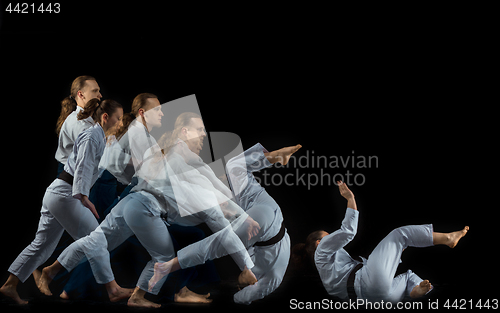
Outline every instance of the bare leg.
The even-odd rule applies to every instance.
[[[134,291],[133,289],[123,288],[118,285],[114,279],[113,281],[106,283],[105,286],[108,293],[108,296],[111,302],[117,302],[117,301],[131,297],[131,296]]]
[[[469,227],[465,226],[462,230],[454,232],[448,233],[441,233],[433,232],[433,245],[446,245],[450,247],[450,248],[454,248],[458,243],[461,238],[467,234]],[[413,288],[410,294],[410,298],[416,298],[424,296],[430,289],[431,291],[432,286],[429,280],[424,280],[418,285]]]
[[[210,293],[203,295],[198,294],[191,291],[185,286],[179,292],[175,294],[174,299],[175,302],[190,303],[211,303],[213,299],[208,299],[209,296],[210,298]]]
[[[433,244],[436,245],[446,245],[450,247],[450,248],[454,248],[458,243],[461,238],[466,235],[470,227],[466,226],[462,230],[454,232],[448,233],[439,233],[433,232]]]
[[[157,304],[150,301],[144,298],[146,291],[143,290],[138,287],[136,287],[132,295],[128,301],[127,305],[133,307],[138,307],[155,308],[159,308],[162,306],[159,304]]]
[[[302,146],[300,144],[298,145],[289,147],[285,147],[268,153],[264,153],[267,159],[270,163],[274,164],[278,162],[282,164],[282,165],[286,165],[288,162],[292,154],[299,150]]]
[[[19,296],[16,289],[19,282],[20,281],[18,277],[12,274],[10,274],[10,275],[5,283],[0,289],[0,293],[10,298],[20,305],[24,305],[28,304],[28,301],[22,300]]]
[[[41,275],[37,285],[40,291],[47,296],[51,296],[52,294],[49,288],[49,284],[55,276],[63,267],[57,260],[50,266],[44,268]],[[110,301],[114,302],[130,297],[134,289],[129,289],[123,288],[118,285],[115,280],[105,284],[105,285]],[[69,299],[68,295],[64,290],[59,297],[65,299]]]
[[[37,282],[37,286],[42,293],[48,296],[51,296],[52,294],[49,288],[50,283],[58,272],[62,269],[63,269],[63,266],[56,260],[52,265],[48,266],[43,269],[38,281]]]
[[[38,285],[38,282],[41,276],[41,271],[37,269],[35,269],[32,274],[36,285],[37,283]]]
[[[161,263],[159,262],[155,263],[154,268],[154,273],[153,277],[149,280],[148,287],[149,291],[151,291],[158,282],[160,280],[165,276],[178,270],[181,269],[177,256],[171,260],[167,262]]]

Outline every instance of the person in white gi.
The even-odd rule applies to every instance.
[[[346,213],[340,229],[330,234],[324,231],[317,231],[310,234],[306,243],[306,250],[312,249],[314,253],[314,261],[323,284],[328,293],[341,299],[354,299],[358,298],[370,301],[386,301],[395,302],[402,301],[405,296],[416,298],[423,296],[433,288],[429,280],[423,280],[410,270],[394,278],[403,250],[409,247],[425,247],[442,244],[453,248],[469,229],[468,225],[462,230],[450,233],[434,233],[432,224],[406,226],[395,229],[379,243],[367,259],[363,259],[362,263],[351,258],[344,248],[356,235],[359,214],[354,195],[345,184],[339,180],[338,184],[341,195],[348,200]]]
[[[114,126],[122,118],[123,110],[120,104],[112,100],[107,100],[101,103],[96,99],[92,99],[87,105],[78,118],[84,119],[90,116],[94,119],[95,124],[80,134],[75,141],[72,152],[67,160],[64,170],[47,189],[43,199],[43,204],[41,210],[41,215],[35,239],[23,250],[9,268],[10,275],[6,283],[0,288],[0,292],[20,304],[27,304],[18,295],[16,288],[19,281],[24,282],[38,266],[44,263],[53,252],[65,229],[75,240],[87,235],[99,225],[96,220],[97,214],[93,205],[88,199],[90,189],[97,178],[99,161],[103,153],[105,145],[105,131]]]
[[[165,213],[177,223],[185,225],[194,225],[204,222],[215,232],[220,233],[220,243],[232,254],[240,268],[250,268],[254,266],[245,248],[233,230],[247,221],[248,215],[242,211],[239,217],[233,220],[230,215],[227,220],[219,207],[218,200],[222,193],[215,196],[216,191],[212,185],[210,190],[183,180],[180,173],[201,173],[186,164],[182,164],[182,157],[178,158],[174,166],[179,167],[184,166],[182,170],[174,171],[164,157],[154,138],[149,135],[149,130],[142,124],[143,116],[139,116],[131,125],[127,133],[128,137],[131,157],[134,163],[135,175],[138,179],[138,183],[127,196],[116,205],[97,229],[88,236],[76,241],[65,250],[54,264],[44,269],[54,275],[63,267],[70,272],[83,257],[87,256],[97,282],[101,284],[108,284],[115,281],[109,261],[109,253],[134,233],[153,259],[147,264],[138,280],[137,286],[128,302],[129,306],[158,307],[160,306],[144,298],[144,294],[148,289],[148,281],[153,275],[153,267],[156,262],[166,262],[175,256],[172,242],[167,228],[162,218]],[[158,100],[149,98],[154,103],[145,110],[145,115],[161,105]],[[150,293],[158,294],[163,281]],[[202,177],[197,177],[194,181],[203,181]],[[184,212],[191,212],[188,216],[182,217]],[[234,204],[228,203],[228,207],[238,207]],[[231,202],[228,198],[220,198],[224,201]],[[228,220],[232,220],[231,225]]]
[[[141,235],[146,236],[157,233],[165,228],[159,213],[153,215],[149,210],[151,199],[141,199],[134,201],[140,195],[130,195],[122,200],[116,205],[97,229],[88,236],[76,241],[65,249],[53,264],[43,269],[41,280],[44,289],[50,293],[49,286],[51,279],[46,279],[56,275],[63,267],[70,271],[77,266],[86,253],[97,282],[101,284],[105,284],[110,301],[114,302],[131,295],[133,290],[120,288],[115,280],[110,267],[100,264],[109,264],[109,254],[107,248],[111,250],[135,233],[150,254],[155,255],[168,250],[170,239],[167,230],[164,241],[158,240],[158,245],[152,246],[155,242],[149,236],[147,240],[141,240]],[[110,163],[101,165],[126,183],[131,183],[133,175],[137,177],[141,185],[149,186],[146,182],[150,178],[145,176],[149,174],[143,167],[146,158],[158,152],[156,141],[150,134],[150,130],[161,125],[162,112],[159,101],[155,95],[147,93],[142,93],[135,97],[132,106],[132,112],[124,116],[124,123],[117,133],[119,142],[108,148],[108,159]],[[127,224],[125,215],[135,222]],[[113,294],[113,290],[124,291],[125,293]],[[146,247],[143,241],[148,241],[152,244]],[[133,232],[130,225],[136,226]],[[118,229],[117,225],[124,225]],[[113,244],[119,241],[116,246]]]
[[[253,172],[266,168],[277,162],[286,165],[291,155],[300,149],[300,145],[269,152],[260,144],[257,144],[229,161],[226,166],[227,175],[234,194],[236,203],[240,205],[250,217],[260,224],[260,229],[257,235],[250,238],[243,228],[239,228],[236,232],[246,247],[255,266],[251,269],[258,281],[255,283],[252,278],[244,271],[240,274],[238,281],[242,289],[233,296],[236,303],[247,304],[263,298],[273,292],[280,285],[288,265],[290,254],[290,239],[283,224],[283,216],[279,206],[257,181],[253,175]],[[219,237],[215,234],[179,250],[177,258],[165,263],[159,263],[155,265],[155,275],[150,281],[150,288],[154,287],[157,281],[169,272],[173,272],[179,268],[183,269],[201,264],[208,260],[219,258],[227,254],[226,250],[221,246],[217,244]]]
[[[102,97],[98,83],[93,79],[89,79],[85,81],[84,87],[80,90],[72,90],[72,94],[70,95],[71,101],[76,102],[76,109],[66,117],[59,132],[58,147],[55,156],[56,160],[62,164],[65,165],[69,156],[73,150],[73,146],[79,134],[95,124],[91,116],[85,119],[78,119],[77,117],[80,112],[83,111],[88,101],[92,99],[96,99],[100,100]],[[75,86],[75,82],[80,78],[77,78],[73,83]]]

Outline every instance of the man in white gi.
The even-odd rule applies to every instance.
[[[205,189],[197,183],[193,184],[181,179],[192,179],[197,171],[185,164],[182,170],[175,172],[170,166],[153,137],[149,135],[149,130],[141,121],[130,125],[127,133],[129,138],[124,137],[120,140],[129,140],[130,154],[138,181],[132,192],[115,206],[96,230],[89,235],[73,243],[62,253],[54,264],[44,269],[44,273],[54,275],[64,267],[70,272],[85,255],[88,259],[98,284],[116,284],[109,260],[108,250],[112,250],[134,233],[141,243],[151,255],[152,259],[145,267],[139,279],[135,290],[128,302],[129,306],[160,307],[144,298],[148,286],[148,282],[153,274],[153,265],[157,262],[164,262],[173,258],[175,254],[169,232],[161,217],[168,213],[169,221],[173,220],[178,223],[184,222],[188,225],[195,225],[204,222],[221,237],[220,244],[228,249],[241,269],[248,268],[248,272],[254,266],[245,248],[232,229],[253,221],[242,209],[238,217],[233,218],[224,216],[219,208],[217,197],[221,196],[224,202],[231,202],[215,189],[211,183],[205,184],[210,190]],[[144,114],[161,107],[157,98],[148,98],[153,101]],[[163,282],[161,282],[150,292],[157,294]],[[172,165],[178,170],[182,167],[179,162]],[[202,184],[203,180],[195,176],[194,181]],[[181,212],[192,212],[191,215],[183,217]],[[238,209],[234,202],[227,205]],[[143,117],[139,115],[136,120],[142,121]],[[258,228],[258,224],[253,222],[254,227]]]
[[[256,180],[252,174],[277,162],[286,165],[291,155],[302,147],[299,145],[269,152],[261,144],[257,144],[229,161],[226,168],[230,184],[235,195],[235,201],[251,217],[261,226],[257,235],[250,238],[246,232],[245,228],[240,228],[235,231],[249,252],[251,258],[255,265],[252,270],[258,281],[254,282],[253,278],[244,271],[240,274],[238,281],[243,289],[234,295],[235,303],[249,304],[254,301],[261,299],[273,292],[280,285],[288,265],[290,254],[290,240],[283,223],[283,217],[279,206],[274,200]],[[180,268],[186,268],[202,264],[207,260],[221,257],[229,253],[223,247],[215,243],[220,239],[215,234],[178,251],[178,257],[168,262],[155,264],[155,276],[149,281],[151,289],[163,276]]]

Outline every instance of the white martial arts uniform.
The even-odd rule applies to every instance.
[[[386,301],[397,302],[409,295],[413,288],[423,280],[410,270],[403,274],[394,277],[399,264],[402,251],[409,246],[418,247],[433,246],[433,229],[431,224],[425,225],[406,226],[395,229],[378,244],[367,260],[363,258],[363,267],[355,273],[354,289],[358,298],[373,301]],[[348,207],[340,229],[321,239],[314,256],[315,263],[324,286],[329,294],[344,299],[348,299],[347,280],[354,267],[360,263],[352,258],[343,248],[355,237],[357,229],[359,212]]]
[[[86,254],[97,282],[103,284],[115,280],[110,265],[108,252],[115,248],[134,233],[153,258],[145,267],[136,286],[147,291],[149,279],[153,276],[155,262],[167,262],[175,256],[171,239],[165,224],[161,218],[162,214],[166,214],[176,222],[183,225],[194,225],[205,222],[215,232],[221,235],[220,243],[237,256],[233,257],[239,266],[250,268],[254,266],[247,251],[231,227],[245,220],[247,215],[244,213],[231,224],[224,218],[213,191],[178,179],[180,178],[165,160],[158,146],[142,124],[131,125],[127,133],[121,140],[128,140],[129,144],[122,144],[122,148],[128,151],[134,164],[138,184],[132,189],[131,193],[115,206],[96,230],[89,235],[73,243],[59,255],[58,261],[70,272]],[[157,294],[166,278],[165,276],[153,289],[150,293]],[[193,212],[188,221],[179,212],[179,207],[184,208],[182,212]],[[188,172],[192,175],[199,172],[191,168]],[[198,177],[197,181],[208,180]],[[174,186],[176,191],[174,196]]]
[[[79,199],[84,195],[88,196],[91,187],[97,179],[99,162],[105,146],[105,135],[101,126],[97,123],[83,132],[76,139],[72,152],[67,160],[64,170],[74,177],[72,186],[63,180],[56,178],[47,189],[43,199],[43,204],[41,210],[41,215],[35,239],[23,250],[12,264],[8,271],[16,276],[23,282],[29,277],[34,270],[48,259],[55,249],[65,229],[75,240],[87,235],[98,226],[97,220],[88,208],[84,207]]]
[[[249,304],[253,301],[261,299],[268,295],[278,288],[282,281],[288,265],[290,254],[290,239],[286,231],[282,239],[275,244],[264,246],[254,246],[255,243],[269,240],[279,233],[283,222],[283,217],[279,206],[275,201],[256,180],[252,173],[272,165],[265,157],[264,152],[268,152],[259,143],[234,158],[227,163],[226,168],[230,184],[234,192],[236,201],[261,227],[259,234],[248,240],[248,235],[243,227],[235,231],[249,251],[250,256],[255,265],[252,270],[258,280],[256,284],[247,286],[234,295],[234,302],[244,304]],[[227,254],[225,248],[213,243],[218,239],[215,234],[188,246],[178,251],[178,258],[182,268],[202,264],[207,260],[221,257]]]
[[[280,230],[283,219],[281,209],[275,201],[256,180],[252,173],[272,165],[263,154],[268,151],[259,144],[255,145],[244,153],[245,157],[239,156],[234,158],[228,162],[227,169],[229,180],[235,194],[238,204],[253,218],[260,224],[261,228],[255,242],[267,241],[277,235]],[[285,229],[284,237],[275,244],[267,246],[252,246],[252,240],[248,243],[249,251],[255,266],[252,270],[258,280],[256,284],[247,286],[235,294],[233,298],[236,303],[247,304],[265,297],[278,288],[282,281],[289,263],[290,253],[290,239]]]
[[[215,174],[209,166],[203,162],[201,158],[190,150],[185,142],[179,139],[169,151],[167,157],[167,167],[169,179],[172,183],[172,187],[164,190],[165,195],[173,192],[176,203],[176,209],[168,211],[168,222],[185,226],[193,226],[205,222],[214,233],[211,237],[210,244],[213,247],[219,247],[231,256],[241,270],[254,268],[254,264],[242,241],[236,234],[247,229],[244,224],[249,215],[232,200],[232,192]],[[181,268],[186,268],[205,263],[191,254],[192,259],[186,258],[182,255],[177,255]]]
[[[75,111],[72,112],[65,120],[61,128],[59,135],[58,143],[58,147],[55,156],[56,160],[65,165],[69,156],[73,150],[73,146],[79,134],[90,127],[94,125],[95,123],[92,117],[89,117],[85,119],[80,120],[76,119],[79,112],[83,111],[83,108],[77,106]]]

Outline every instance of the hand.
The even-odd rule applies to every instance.
[[[341,181],[337,181],[338,187],[339,185],[339,190],[341,194],[344,198],[348,200],[348,204],[347,202],[348,207],[354,209],[352,210],[357,210],[357,207],[354,195],[347,186],[346,184]]]
[[[83,205],[89,209],[98,220],[99,218],[99,216],[96,210],[94,205],[93,204],[88,198],[87,196],[83,195],[81,197],[81,201]]]
[[[248,240],[249,240],[254,236],[255,236],[259,233],[260,229],[260,225],[254,220],[249,216],[245,222],[248,226],[247,228]]]
[[[347,186],[346,184],[341,181],[337,181],[337,183],[339,187],[340,194],[347,200],[354,199],[354,195]]]
[[[230,221],[232,221],[232,219],[237,218],[235,209],[230,207],[229,204],[229,200],[219,204],[222,211],[224,215],[224,217]]]
[[[229,220],[235,214],[230,214],[233,212],[229,212],[227,209],[228,205],[228,202],[226,201],[219,204],[221,209],[223,213],[225,218]]]

